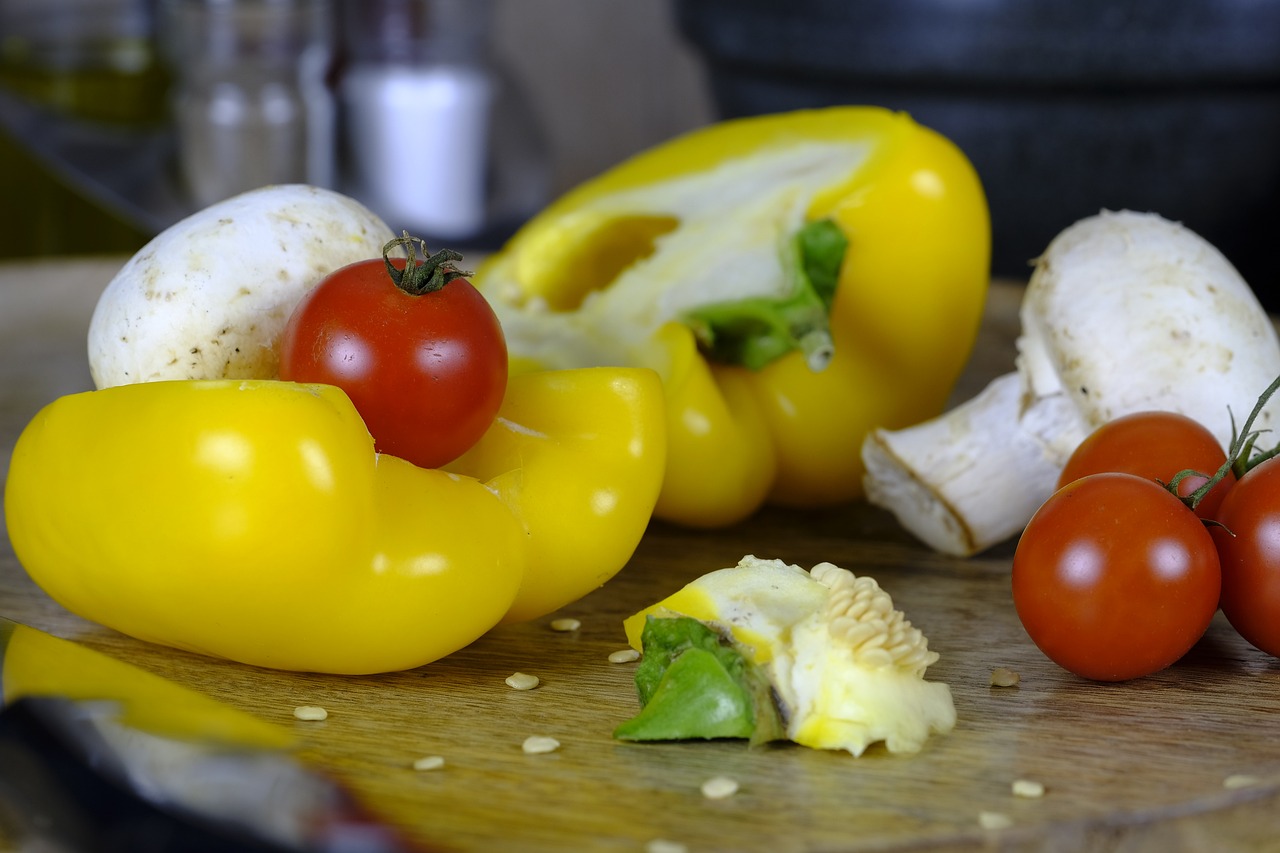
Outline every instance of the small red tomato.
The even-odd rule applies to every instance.
[[[1121,681],[1157,672],[1181,658],[1205,632],[1219,604],[1220,570],[1214,542],[1201,520],[1167,490],[1150,480],[1124,473],[1103,473],[1077,479],[1054,494],[1034,515],[1019,540],[1013,561],[1012,588],[1016,611],[1032,640],[1052,660],[1077,675],[1099,681]]]
[[[1249,643],[1273,656],[1280,657],[1280,458],[1273,458],[1252,469],[1241,478],[1224,500],[1218,516],[1221,527],[1213,527],[1212,534],[1219,552],[1222,568],[1221,609],[1230,623]]]
[[[1226,460],[1226,453],[1212,432],[1196,420],[1175,412],[1149,411],[1122,416],[1104,424],[1088,436],[1071,455],[1058,480],[1059,488],[1086,475],[1108,472],[1126,473],[1168,484],[1178,472],[1188,469],[1213,475]],[[1235,481],[1235,474],[1229,474],[1210,490],[1195,508],[1201,518],[1213,519],[1223,499]],[[1206,477],[1190,476],[1180,481],[1178,491],[1181,496],[1189,495],[1206,482]]]
[[[377,450],[431,469],[445,464],[469,449],[491,425],[506,391],[508,359],[505,341],[498,319],[484,297],[451,264],[462,256],[445,249],[419,262],[412,238],[406,235],[385,245],[383,258],[353,263],[324,278],[296,307],[282,336],[280,376],[284,380],[335,385],[346,391],[373,437]],[[411,270],[404,259],[388,257],[396,245],[403,245],[416,262]]]

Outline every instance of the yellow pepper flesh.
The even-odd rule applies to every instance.
[[[650,370],[600,369],[537,374],[513,380],[500,419],[511,426],[501,441],[512,464],[487,483],[453,472],[423,469],[374,451],[372,439],[349,399],[338,388],[263,380],[147,383],[72,395],[50,403],[28,426],[15,447],[5,494],[6,523],[16,555],[37,584],[72,612],[145,640],[267,667],[340,673],[366,673],[413,668],[462,648],[510,614],[532,618],[574,600],[607,580],[629,560],[657,497],[664,446],[661,388]],[[626,497],[589,513],[572,497],[581,468],[599,465],[594,486]],[[593,532],[586,568],[578,558],[580,543],[564,533],[580,526]],[[554,412],[578,411],[575,431],[558,432]],[[475,453],[496,442],[486,435]]]
[[[976,338],[989,275],[990,227],[985,197],[973,166],[949,140],[902,115],[874,108],[847,107],[741,119],[710,126],[652,149],[570,192],[534,219],[478,271],[474,281],[496,305],[517,363],[557,367],[596,363],[646,364],[661,373],[668,397],[668,472],[656,513],[663,518],[696,526],[719,526],[743,519],[766,501],[808,507],[855,499],[862,494],[861,438],[874,427],[903,427],[941,412]],[[669,328],[705,289],[712,304],[786,270],[770,259],[801,224],[824,219],[834,221],[849,241],[829,319],[835,354],[826,369],[816,373],[796,350],[756,370],[725,364],[690,365],[689,344]]]

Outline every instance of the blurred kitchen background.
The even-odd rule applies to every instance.
[[[992,202],[997,275],[1024,276],[1030,259],[1064,226],[1103,207],[1152,210],[1184,222],[1218,244],[1274,309],[1280,282],[1271,247],[1280,222],[1280,2],[1272,0],[0,0],[0,258],[134,251],[153,233],[190,210],[262,182],[303,181],[332,186],[364,200],[393,225],[460,248],[491,248],[554,196],[639,150],[720,117],[841,103],[882,105],[906,110],[959,143],[977,166]]]
[[[550,198],[634,152],[710,120],[711,104],[696,57],[677,35],[666,0],[57,0],[0,0],[0,258],[72,252],[133,251],[151,233],[184,212],[255,184],[297,180],[333,186],[358,196],[391,222],[442,240],[490,245]]]

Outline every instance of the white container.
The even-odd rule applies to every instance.
[[[431,243],[483,248],[493,247],[548,201],[549,181],[545,154],[531,111],[489,49],[493,5],[487,0],[344,0],[342,26],[346,51],[339,87],[343,144],[346,156],[344,189],[376,212],[397,230],[407,230]]]

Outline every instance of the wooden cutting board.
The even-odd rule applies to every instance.
[[[1183,662],[1158,675],[1115,686],[1083,682],[1044,659],[1021,630],[1009,596],[1010,544],[969,561],[937,556],[915,542],[884,513],[860,504],[816,512],[770,510],[740,526],[716,532],[690,532],[655,522],[625,570],[606,587],[555,615],[579,618],[582,627],[568,634],[550,630],[550,619],[498,629],[452,657],[411,672],[357,678],[271,672],[144,644],[68,615],[28,581],[5,538],[0,550],[0,613],[116,656],[300,732],[307,758],[346,781],[364,802],[431,850],[645,851],[653,840],[677,841],[689,851],[1034,850],[1280,850],[1280,662],[1249,647],[1220,619]],[[823,559],[877,578],[943,657],[928,675],[951,685],[958,712],[958,726],[913,757],[894,756],[877,747],[860,758],[784,745],[750,748],[738,741],[639,745],[615,742],[610,731],[636,711],[631,664],[609,663],[609,654],[625,646],[620,620],[706,571],[729,565],[748,553],[809,566]],[[30,415],[54,396],[89,387],[83,337],[96,297],[121,259],[0,265],[0,466]],[[968,396],[1010,365],[1020,287],[993,285],[981,341],[956,396]],[[721,801],[702,796],[701,783],[720,774],[739,781],[739,793]],[[552,735],[562,746],[550,754],[525,755],[520,744],[529,735]],[[503,683],[516,670],[540,677],[538,689],[519,693]],[[330,712],[324,722],[298,722],[291,714],[298,705],[321,705]],[[1018,687],[990,687],[995,667],[1008,667],[1022,676]],[[1042,798],[1014,797],[1015,779],[1043,784]],[[445,757],[443,769],[415,772],[411,762],[427,754]]]

